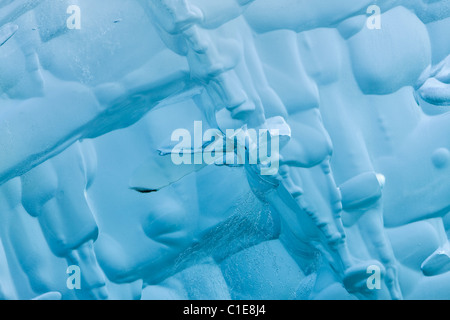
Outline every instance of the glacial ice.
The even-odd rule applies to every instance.
[[[0,298],[7,299],[388,299],[450,299],[450,63],[450,0],[38,0],[3,0],[0,8]],[[172,156],[182,153],[193,163],[175,164]],[[186,140],[173,139],[175,132],[188,132]],[[251,152],[266,158],[251,163]],[[267,143],[261,144],[261,132],[268,133]],[[203,163],[210,152],[215,163]]]

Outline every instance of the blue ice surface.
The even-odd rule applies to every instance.
[[[450,0],[145,0],[0,0],[0,299],[355,299],[450,299],[450,85]]]

